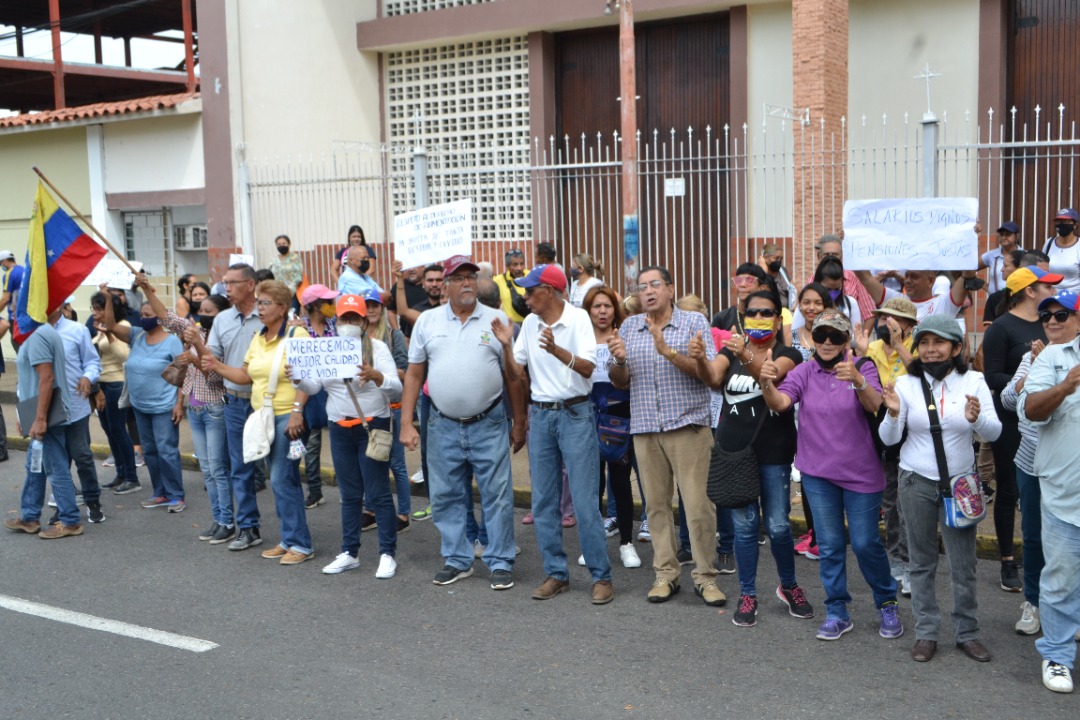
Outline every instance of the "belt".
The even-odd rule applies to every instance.
[[[501,404],[502,398],[500,397],[495,400],[483,411],[473,416],[462,418],[454,418],[444,415],[432,402],[432,406],[440,415],[463,425],[469,425],[478,422],[488,415],[493,410]]]
[[[334,422],[342,428],[351,428],[366,422],[371,423],[374,419],[373,415],[362,419],[355,417],[348,416]]]
[[[529,400],[533,406],[543,409],[550,409],[559,410],[589,401],[589,396],[578,396],[562,401],[543,402],[541,401]]]
[[[225,393],[230,396],[239,399],[249,399],[253,396],[251,392],[240,392],[227,389],[226,388]]]

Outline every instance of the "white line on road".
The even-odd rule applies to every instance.
[[[102,631],[198,653],[205,652],[220,647],[216,643],[165,631],[157,630],[119,621],[102,618],[4,595],[0,595],[0,607],[26,614],[90,629]]]

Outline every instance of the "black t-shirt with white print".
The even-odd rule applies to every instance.
[[[722,449],[732,452],[742,449],[750,442],[764,411],[769,413],[754,443],[754,448],[759,464],[780,465],[790,464],[795,456],[797,440],[794,412],[790,409],[780,415],[767,409],[760,386],[735,356],[725,348],[720,351],[731,362],[723,386],[724,401],[716,436]],[[802,362],[802,356],[800,352],[787,346],[777,344],[772,349],[774,359],[787,358],[796,365]]]

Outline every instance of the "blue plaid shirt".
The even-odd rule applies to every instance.
[[[670,431],[690,425],[710,426],[710,392],[708,386],[695,377],[689,376],[656,351],[652,335],[645,324],[645,314],[630,316],[618,331],[625,344],[630,381],[631,423],[630,432],[634,434]],[[685,355],[691,340],[700,332],[705,340],[707,358],[711,361],[716,354],[709,323],[702,314],[673,308],[672,317],[661,332],[668,346]]]

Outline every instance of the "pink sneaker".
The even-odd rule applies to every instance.
[[[794,549],[797,554],[803,554],[809,547],[812,541],[812,537],[810,533],[800,536],[795,544]]]
[[[523,517],[521,522],[525,525],[529,525],[533,524],[533,515],[531,511]]]
[[[806,548],[801,554],[808,559],[816,561],[820,559],[820,554],[818,545],[814,545]]]
[[[563,528],[570,528],[576,526],[576,519],[574,515],[563,516],[561,523]]]

